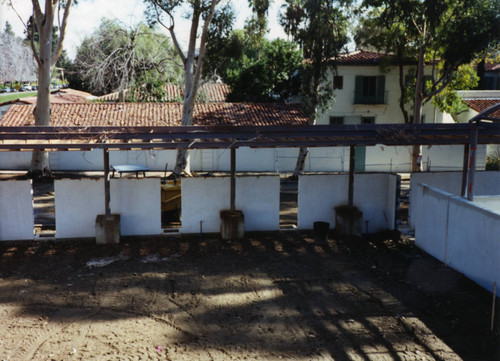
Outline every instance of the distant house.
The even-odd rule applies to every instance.
[[[399,83],[399,67],[395,56],[381,53],[363,50],[359,50],[343,54],[336,60],[336,73],[331,72],[335,93],[330,109],[319,116],[316,124],[379,124],[404,123],[403,115],[399,105],[401,94]],[[441,112],[429,102],[423,107],[422,118],[422,123],[443,123],[454,122],[450,116]],[[416,62],[412,60],[407,60],[404,69],[407,79],[410,68],[416,66]],[[407,109],[411,117],[412,111],[407,104]]]
[[[480,80],[479,85],[477,89],[480,90],[500,90],[500,63],[486,60],[479,62],[476,66],[478,74]]]

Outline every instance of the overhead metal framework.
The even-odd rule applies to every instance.
[[[94,149],[120,150],[141,149],[203,149],[248,147],[257,148],[292,147],[371,146],[379,144],[390,146],[419,145],[462,145],[471,143],[471,134],[477,129],[477,144],[500,144],[500,123],[477,121],[469,123],[447,124],[387,124],[353,125],[265,126],[186,126],[164,127],[54,127],[50,126],[0,127],[0,151],[68,151],[75,150],[86,151]]]

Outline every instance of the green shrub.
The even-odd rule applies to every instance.
[[[500,158],[496,157],[492,157],[488,156],[486,160],[486,162],[485,169],[488,170],[492,171],[496,171],[500,170]]]

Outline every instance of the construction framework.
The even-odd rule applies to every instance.
[[[231,210],[234,205],[235,149],[242,147],[260,148],[291,147],[350,147],[349,203],[352,204],[355,146],[373,146],[379,144],[389,146],[430,145],[464,145],[464,161],[462,187],[462,195],[472,201],[474,194],[474,181],[477,144],[500,144],[500,118],[492,116],[500,107],[500,103],[487,109],[473,118],[468,123],[446,124],[381,124],[359,125],[257,126],[181,126],[159,127],[123,127],[111,126],[89,127],[56,127],[50,126],[0,127],[0,151],[86,151],[94,149],[103,149],[106,183],[106,214],[109,215],[109,151],[118,150],[205,149],[231,149]]]

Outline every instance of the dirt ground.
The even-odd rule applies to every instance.
[[[492,296],[463,277],[416,249],[410,240],[378,234],[363,240],[342,240],[332,234],[327,242],[316,241],[311,233],[298,232],[248,234],[242,241],[221,241],[218,236],[135,238],[127,238],[117,246],[98,246],[89,241],[0,243],[0,360],[448,360],[500,360],[498,321],[494,332],[490,332]]]

